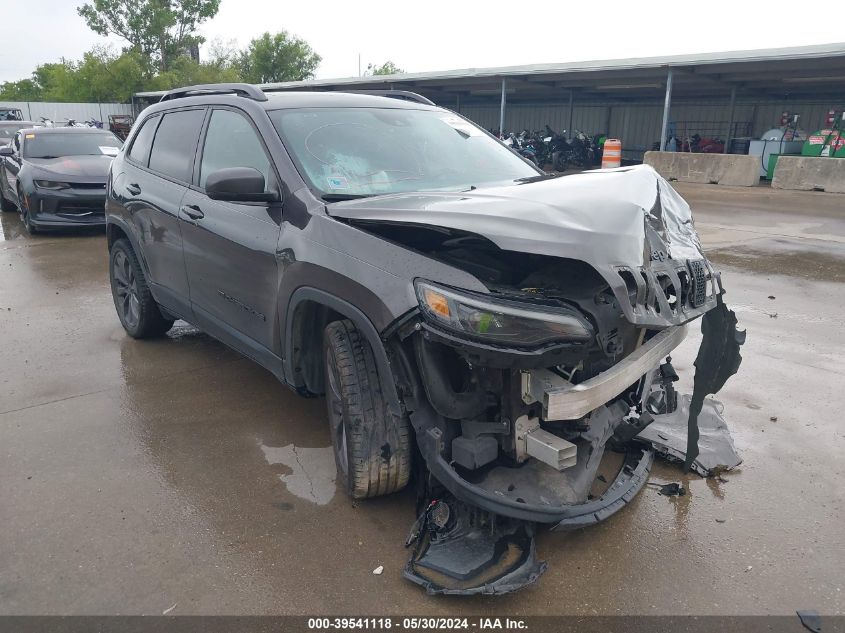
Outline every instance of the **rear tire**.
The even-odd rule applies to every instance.
[[[137,339],[159,336],[167,332],[172,326],[174,321],[163,316],[149,289],[144,273],[130,244],[127,239],[119,239],[111,246],[109,262],[110,282],[116,310],[121,323],[128,334]]]
[[[324,333],[323,354],[325,369],[325,386],[329,421],[339,481],[353,499],[371,498],[399,491],[408,483],[411,467],[410,425],[407,416],[396,417],[387,408],[372,348],[349,319],[328,324]]]

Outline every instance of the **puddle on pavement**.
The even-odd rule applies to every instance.
[[[804,241],[798,244],[782,240],[767,240],[762,242],[757,242],[755,246],[721,248],[708,250],[708,256],[717,264],[739,268],[755,273],[786,275],[814,281],[826,281],[840,283],[845,283],[845,259],[840,245],[825,249]]]
[[[291,469],[290,474],[280,474],[279,478],[284,483],[291,494],[317,505],[326,505],[332,500],[336,492],[336,467],[332,446],[312,448],[299,447],[292,444],[282,447],[270,447],[258,442],[269,465],[281,464]]]

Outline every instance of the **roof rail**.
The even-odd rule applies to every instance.
[[[434,106],[437,104],[420,94],[404,90],[341,90],[340,92],[371,95],[388,97],[403,100]]]
[[[231,93],[257,101],[268,101],[267,97],[262,90],[251,84],[243,83],[218,83],[216,84],[203,84],[183,87],[168,91],[161,97],[160,102],[201,94],[224,94]]]

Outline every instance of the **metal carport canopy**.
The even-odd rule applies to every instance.
[[[447,107],[455,102],[496,101],[501,97],[502,78],[506,80],[507,100],[511,102],[569,98],[569,90],[573,91],[579,100],[626,101],[637,99],[662,99],[669,69],[673,70],[673,92],[676,97],[697,97],[728,96],[734,87],[740,95],[788,97],[832,95],[845,95],[845,42],[801,47],[610,60],[455,70],[264,84],[260,88],[270,91],[307,90],[382,89],[389,88],[415,91]]]
[[[660,148],[665,146],[667,125],[672,99],[724,98],[733,104],[738,97],[797,100],[802,97],[845,101],[845,42],[809,46],[654,57],[466,69],[333,79],[320,79],[259,85],[264,91],[286,91],[309,90],[332,91],[378,89],[410,90],[423,95],[442,106],[458,109],[463,105],[498,102],[500,106],[500,129],[504,126],[506,103],[559,102],[569,101],[570,124],[574,101],[612,104],[636,101],[661,101],[665,104]],[[150,100],[165,93],[161,91],[137,93],[135,97]]]

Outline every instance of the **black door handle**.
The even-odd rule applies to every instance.
[[[133,195],[138,195],[141,193],[141,189],[139,185],[135,183],[131,183],[126,186],[127,191]]]
[[[204,214],[200,208],[196,205],[183,205],[180,210],[188,217],[193,220],[198,220],[203,218]]]

